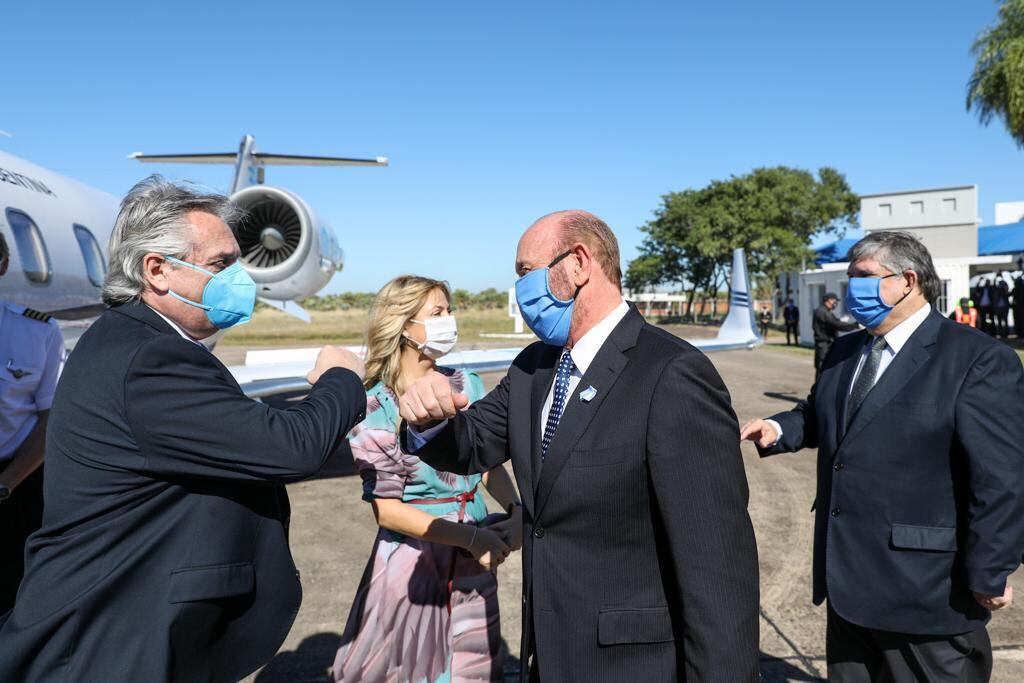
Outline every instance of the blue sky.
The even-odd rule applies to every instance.
[[[533,219],[552,210],[580,206],[601,215],[619,234],[625,262],[635,255],[642,225],[666,194],[764,165],[836,166],[860,194],[951,184],[978,183],[981,219],[992,222],[994,202],[1024,199],[1024,157],[998,123],[983,129],[964,104],[971,41],[996,15],[997,3],[984,0],[705,2],[302,2],[46,3],[12,3],[5,9],[2,128],[16,137],[0,139],[0,148],[119,195],[151,170],[227,189],[229,167],[143,166],[124,157],[129,152],[209,152],[234,150],[243,133],[254,134],[261,150],[285,153],[391,157],[389,169],[268,168],[267,181],[299,192],[334,228],[347,253],[348,264],[326,291],[373,290],[401,271],[436,276],[471,290],[512,285],[515,242]]]

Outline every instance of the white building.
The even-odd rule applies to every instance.
[[[861,196],[860,219],[865,235],[882,230],[900,230],[918,235],[929,250],[942,285],[940,296],[935,306],[941,314],[948,315],[956,305],[960,297],[969,295],[970,279],[975,274],[1013,267],[1013,258],[1005,255],[978,256],[978,229],[981,222],[977,215],[977,186],[969,185],[868,195]],[[802,344],[813,345],[812,315],[826,292],[834,292],[841,298],[836,314],[847,315],[843,302],[847,286],[845,253],[856,240],[847,239],[819,249],[818,267],[785,277],[791,286],[790,296],[800,309],[800,339]]]

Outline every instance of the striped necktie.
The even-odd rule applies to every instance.
[[[546,423],[542,441],[542,463],[546,455],[548,448],[558,426],[568,392],[569,382],[572,372],[575,367],[569,351],[565,351],[561,357],[557,367],[553,390],[553,399]]]
[[[887,346],[884,338],[880,337],[875,339],[867,357],[853,385],[848,401],[846,420],[847,428],[875,383],[882,356]]]

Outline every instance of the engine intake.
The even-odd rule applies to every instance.
[[[335,273],[343,268],[343,253],[329,227],[317,218],[313,211],[298,195],[278,187],[259,185],[244,188],[230,198],[247,213],[235,227],[244,265],[259,287],[259,295],[268,299],[289,300],[312,295],[324,287]]]

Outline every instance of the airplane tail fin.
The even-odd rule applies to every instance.
[[[719,330],[718,338],[733,340],[747,340],[753,343],[759,343],[763,341],[756,327],[753,308],[753,299],[746,264],[745,254],[743,248],[736,248],[733,253],[733,261],[731,277],[730,298],[730,305],[728,313]]]
[[[137,151],[127,156],[145,163],[233,164],[236,168],[232,186],[231,195],[248,186],[263,183],[265,167],[271,165],[338,166],[387,166],[389,162],[385,156],[372,159],[337,157],[270,154],[257,151],[253,136],[247,135],[242,138],[238,152],[186,154],[144,154]]]

